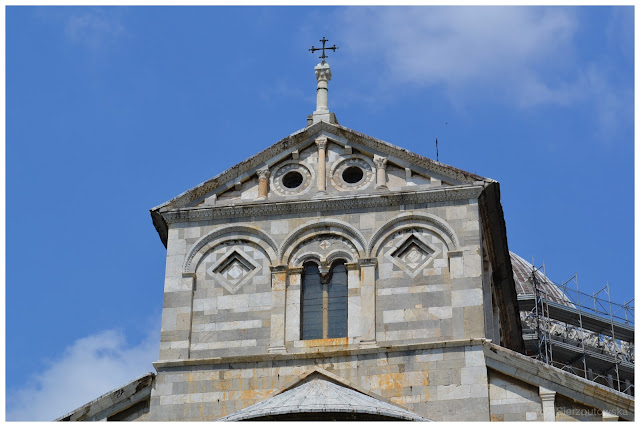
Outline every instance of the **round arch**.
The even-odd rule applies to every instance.
[[[341,237],[345,239],[353,245],[357,252],[359,257],[364,257],[366,250],[366,240],[360,232],[348,223],[337,220],[322,220],[320,221],[307,223],[299,227],[289,234],[282,245],[279,254],[279,259],[282,264],[288,264],[289,259],[297,247],[309,239],[315,237],[322,235],[332,235]]]
[[[367,250],[368,256],[375,257],[384,241],[392,234],[398,231],[412,228],[429,230],[439,236],[445,243],[448,251],[458,250],[459,246],[459,241],[455,232],[451,226],[443,220],[431,214],[413,214],[404,214],[392,219],[380,227],[373,235],[369,243]]]
[[[199,239],[192,247],[189,251],[182,269],[184,273],[194,273],[197,266],[203,256],[212,248],[228,240],[242,240],[254,243],[260,247],[268,255],[270,264],[274,266],[274,261],[277,260],[277,245],[267,234],[256,228],[245,226],[233,226],[229,227],[222,227],[214,230]]]
[[[353,254],[350,253],[341,249],[330,251],[324,258],[320,253],[314,252],[304,252],[296,256],[291,265],[291,266],[295,268],[302,267],[305,262],[310,261],[314,261],[320,265],[323,261],[330,265],[335,261],[339,259],[344,259],[348,263],[352,263],[357,261],[354,258]]]

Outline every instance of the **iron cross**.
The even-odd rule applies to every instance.
[[[315,48],[312,44],[312,49],[307,49],[313,53],[316,51],[321,50],[322,50],[322,56],[318,57],[321,58],[324,63],[324,59],[328,57],[325,53],[325,49],[328,50],[333,50],[334,52],[339,48],[335,46],[335,43],[333,47],[325,47],[325,43],[328,41],[323,35],[323,39],[319,40],[322,42],[322,48]]]

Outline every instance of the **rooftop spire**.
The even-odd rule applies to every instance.
[[[327,47],[325,45],[328,40],[324,37],[320,40],[323,46],[317,48],[313,46],[308,50],[313,53],[318,50],[322,50],[322,54],[319,58],[323,60],[314,68],[317,81],[317,105],[312,117],[312,123],[314,124],[321,121],[332,122],[337,122],[334,115],[329,112],[328,103],[328,83],[332,76],[329,65],[324,59],[329,57],[326,55],[325,50],[333,50],[334,52],[339,48],[335,46]]]

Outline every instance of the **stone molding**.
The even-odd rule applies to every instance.
[[[437,234],[448,246],[453,245],[447,250],[458,250],[460,245],[458,238],[453,228],[444,220],[434,215],[426,213],[409,213],[402,214],[390,220],[379,228],[373,235],[367,248],[367,254],[370,256],[376,256],[380,245],[387,239],[390,234],[405,228],[424,228]],[[396,228],[397,224],[406,221],[414,221],[407,224],[401,224]],[[436,226],[434,231],[434,227],[424,226],[431,224]]]
[[[235,363],[245,363],[260,362],[276,360],[295,360],[319,358],[318,348],[297,348],[298,351],[294,353],[276,354],[267,354],[240,356],[225,356],[209,358],[168,360],[161,360],[151,363],[158,371],[164,368],[201,365],[217,365]],[[357,347],[353,348],[329,349],[323,349],[321,357],[325,358],[363,354],[388,353],[409,351],[471,346],[484,344],[491,341],[483,338],[470,339],[426,342],[384,347],[362,348]]]
[[[271,259],[269,260],[271,264],[277,262],[277,244],[267,234],[256,228],[245,226],[230,226],[232,227],[223,226],[212,231],[199,239],[190,249],[183,265],[183,273],[194,272],[200,259],[208,250],[225,241],[230,240],[246,240],[258,244]]]
[[[403,205],[442,202],[477,198],[483,190],[482,186],[466,185],[447,188],[412,192],[401,192],[381,195],[377,194],[358,197],[346,197],[291,201],[252,203],[224,206],[187,208],[168,211],[161,214],[167,224],[246,217],[259,217],[298,214],[312,212],[342,211]]]
[[[348,271],[357,270],[359,270],[360,266],[357,262],[352,262],[354,263],[345,263],[345,266]]]
[[[269,267],[272,274],[277,273],[287,272],[288,270],[288,266],[286,265],[272,265]]]
[[[359,267],[360,266],[376,266],[377,262],[377,258],[362,258],[358,260]]]
[[[362,234],[354,227],[344,221],[334,220],[321,220],[319,221],[312,221],[297,228],[286,237],[278,253],[278,259],[283,263],[288,263],[288,257],[290,257],[298,246],[307,240],[322,234],[330,234],[346,238],[355,246],[359,253],[359,256],[364,256],[366,245],[366,240]]]
[[[322,254],[315,252],[305,252],[300,254],[293,258],[295,260],[289,264],[293,266],[290,269],[302,268],[303,264],[308,261],[315,261],[319,265],[324,264],[331,265],[335,261],[339,259],[345,259],[346,263],[352,263],[356,262],[353,255],[341,249],[339,249],[330,252],[324,256]]]

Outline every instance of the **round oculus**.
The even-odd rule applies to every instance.
[[[297,171],[293,170],[286,173],[282,178],[282,185],[289,189],[294,189],[299,187],[303,182],[303,177],[301,173]]]
[[[364,177],[364,171],[360,167],[354,166],[348,166],[342,173],[342,178],[346,183],[351,184],[356,184],[361,181]]]

